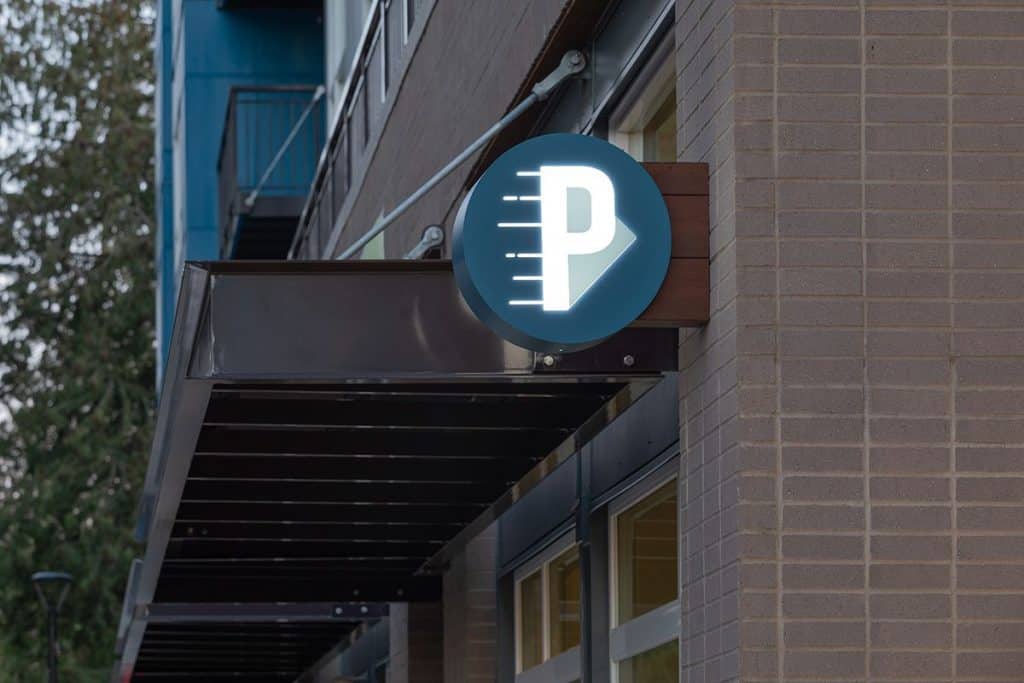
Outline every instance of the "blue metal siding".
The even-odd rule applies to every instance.
[[[158,235],[157,245],[159,361],[162,369],[170,340],[178,282],[185,259],[217,259],[219,250],[217,163],[230,88],[236,85],[322,83],[324,68],[322,23],[317,13],[295,10],[219,10],[216,0],[161,0],[157,39],[158,71]]]

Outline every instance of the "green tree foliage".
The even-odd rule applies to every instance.
[[[28,578],[36,570],[65,570],[76,577],[61,617],[62,681],[106,681],[113,661],[113,646],[127,570],[137,550],[131,538],[150,438],[154,398],[152,128],[152,5],[140,0],[5,0],[0,6],[0,681],[41,681],[45,673],[45,616]]]

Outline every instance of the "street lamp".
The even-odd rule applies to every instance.
[[[63,572],[42,571],[34,573],[31,578],[37,593],[47,613],[48,621],[48,640],[49,644],[48,657],[49,683],[58,683],[57,660],[57,621],[59,612],[68,592],[72,579],[71,575]]]

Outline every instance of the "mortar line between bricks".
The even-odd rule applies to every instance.
[[[956,331],[954,285],[955,255],[953,217],[954,213],[953,196],[954,189],[953,164],[954,101],[953,92],[953,14],[951,0],[947,0],[947,128],[946,143],[947,165],[947,234],[948,248],[947,261],[949,265],[948,285],[949,303],[949,349],[951,389],[949,393],[950,433],[949,456],[949,485],[951,505],[950,535],[951,549],[950,583],[951,677],[955,682],[958,678],[958,607],[957,603],[958,565],[957,559],[959,551],[956,456],[957,430],[957,366],[953,356]]]
[[[775,387],[775,413],[774,420],[775,442],[775,495],[776,535],[775,539],[776,571],[776,678],[780,683],[784,682],[785,660],[785,638],[783,600],[784,595],[783,576],[783,475],[781,432],[782,379],[781,370],[781,350],[776,343],[774,355]],[[779,188],[778,176],[779,166],[779,11],[774,7],[772,11],[773,35],[772,132],[772,173],[773,177],[771,214],[775,251],[775,327],[781,323],[781,270],[778,265],[781,261],[781,251],[778,212]]]
[[[870,582],[871,560],[871,524],[870,429],[870,400],[868,364],[869,353],[868,306],[862,305],[862,369],[863,431],[862,462],[864,521],[863,545],[864,551],[864,627],[865,633],[864,662],[865,682],[870,683],[872,679],[871,660],[871,587]],[[860,151],[860,173],[861,191],[860,196],[861,280],[861,296],[866,300],[868,288],[868,249],[866,240],[867,230],[867,118],[866,95],[867,61],[867,23],[865,1],[859,0],[860,19]]]

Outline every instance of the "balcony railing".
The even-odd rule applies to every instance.
[[[234,87],[230,95],[218,163],[219,181],[220,246],[222,258],[284,258],[292,241],[301,211],[316,171],[317,160],[324,141],[324,123],[323,100],[316,86],[306,85]]]
[[[299,259],[314,259],[323,258],[336,222],[343,213],[351,188],[358,185],[393,100],[392,95],[401,81],[414,47],[414,30],[424,0],[375,0],[369,12],[362,36],[358,44],[347,81],[342,89],[336,115],[331,124],[328,146],[320,157],[315,179],[302,213],[289,257]]]

